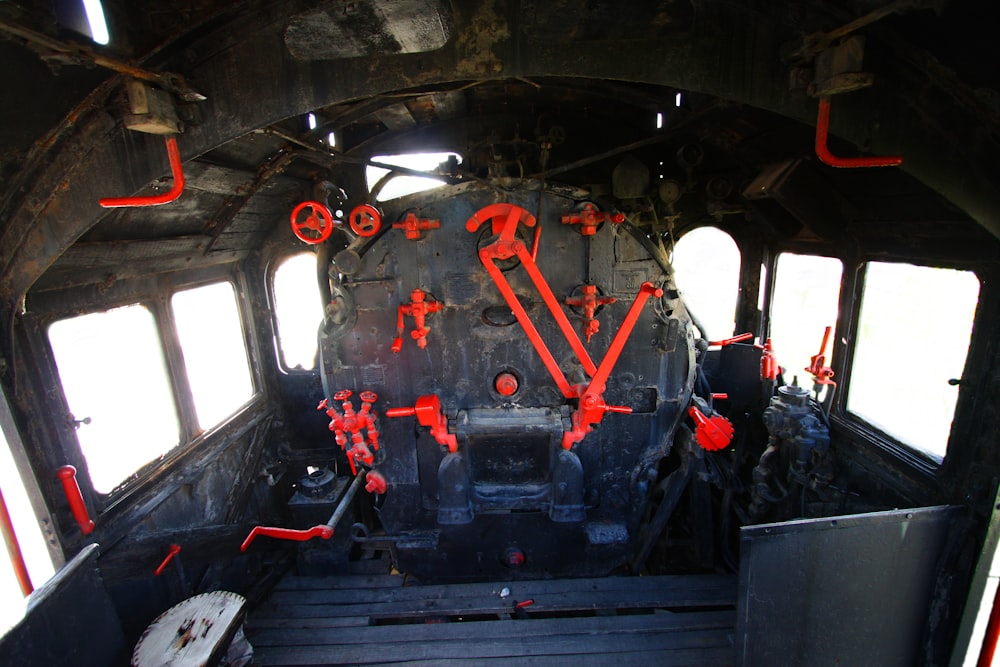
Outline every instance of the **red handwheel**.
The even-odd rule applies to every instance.
[[[380,231],[382,219],[381,214],[378,209],[369,204],[363,204],[354,208],[349,215],[349,223],[352,230],[361,237],[372,237]]]
[[[322,203],[307,200],[302,202],[293,209],[290,218],[292,231],[300,240],[308,244],[318,244],[328,239],[335,225],[330,211]],[[304,219],[300,219],[303,211],[309,211]]]

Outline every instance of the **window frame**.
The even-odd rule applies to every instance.
[[[878,450],[907,465],[927,478],[937,479],[949,468],[955,454],[954,443],[962,439],[963,431],[968,430],[967,404],[978,374],[970,373],[977,363],[976,359],[985,352],[979,331],[985,314],[982,307],[988,297],[989,281],[985,279],[982,267],[970,264],[945,263],[916,258],[894,257],[890,260],[884,256],[872,255],[860,258],[854,263],[851,272],[850,298],[853,304],[846,332],[849,342],[837,364],[838,370],[846,380],[839,385],[831,419],[850,433],[872,443]],[[851,374],[847,371],[853,367],[859,333],[861,306],[869,264],[874,262],[896,264],[907,264],[929,268],[948,269],[971,272],[979,282],[979,296],[972,324],[972,330],[959,385],[955,408],[943,457],[940,461],[908,444],[857,414],[847,410],[847,397],[850,391]],[[842,285],[842,301],[846,286]],[[845,265],[845,279],[848,270]]]
[[[318,340],[319,329],[322,325],[326,314],[323,309],[323,289],[319,285],[320,256],[317,252],[306,249],[296,248],[290,252],[286,252],[273,256],[268,263],[265,275],[265,290],[269,311],[270,329],[272,336],[274,360],[279,373],[286,376],[313,376],[320,372],[320,352]],[[297,368],[290,368],[286,365],[282,348],[279,324],[277,315],[275,281],[277,271],[279,267],[294,256],[312,254],[316,261],[316,276],[320,294],[320,313],[314,334],[317,338],[316,365],[313,369]]]
[[[220,265],[186,276],[166,274],[114,284],[105,291],[72,289],[56,290],[38,295],[34,300],[38,307],[25,315],[32,353],[45,361],[39,368],[40,378],[45,385],[58,389],[51,398],[51,406],[59,414],[68,414],[69,410],[48,336],[48,328],[56,321],[131,305],[145,306],[153,317],[165,363],[180,434],[179,443],[159,458],[142,466],[105,494],[94,489],[75,429],[64,420],[56,419],[45,425],[46,438],[51,444],[45,449],[55,452],[62,448],[61,463],[73,464],[78,470],[77,478],[86,502],[95,516],[103,515],[159,479],[182,460],[201,450],[207,441],[214,440],[246,420],[265,399],[265,382],[255,333],[257,329],[248,302],[250,298],[246,276],[231,265]],[[171,299],[176,292],[227,281],[233,288],[245,345],[253,390],[251,397],[223,421],[203,431],[199,426],[172,310]]]

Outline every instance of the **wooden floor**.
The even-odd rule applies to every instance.
[[[609,665],[729,666],[734,663],[735,577],[710,575],[625,577],[440,585],[411,585],[403,577],[387,575],[350,575],[329,577],[285,577],[267,601],[249,613],[245,632],[254,649],[254,665],[477,665],[499,663],[511,665]]]

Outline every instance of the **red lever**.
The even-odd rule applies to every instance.
[[[748,332],[736,336],[718,341],[709,342],[709,346],[728,346],[728,345],[752,339],[754,333]]]
[[[331,235],[334,225],[331,213],[322,203],[314,201],[303,201],[294,208],[290,217],[291,228],[296,237],[307,244],[318,244],[326,240]],[[299,214],[307,209],[309,213],[304,220],[299,221]]]
[[[728,446],[732,440],[734,429],[732,424],[725,417],[717,414],[707,418],[697,407],[693,406],[688,409],[689,416],[695,421],[696,425],[695,437],[698,444],[707,451],[718,451]]]
[[[65,465],[57,470],[57,475],[60,479],[72,513],[79,526],[82,535],[89,535],[95,528],[95,522],[89,518],[89,514],[84,502],[80,488],[76,479],[76,468],[71,465]]]
[[[168,553],[164,559],[154,572],[154,576],[160,576],[175,556],[179,554],[182,549],[180,545],[175,544],[171,544],[169,548]]]
[[[420,232],[440,228],[442,223],[438,220],[426,219],[420,219],[411,211],[403,221],[392,224],[392,229],[402,229],[407,239],[414,240],[418,240],[422,237]]]
[[[836,383],[832,379],[834,372],[831,367],[825,366],[826,358],[826,351],[830,336],[833,328],[828,325],[825,329],[819,353],[811,357],[809,366],[804,369],[813,375],[815,384],[824,385],[832,385]]]
[[[326,525],[318,525],[306,530],[299,530],[260,526],[255,526],[241,545],[240,549],[243,553],[248,549],[250,545],[257,536],[263,536],[286,540],[297,541],[306,541],[315,537],[319,537],[323,539],[330,539],[334,533],[334,529]]]
[[[172,135],[165,138],[167,153],[173,179],[173,187],[165,193],[158,195],[115,198],[104,198],[99,200],[99,205],[106,208],[127,207],[144,207],[160,205],[172,202],[179,198],[183,191],[185,183],[179,151],[176,140]]]
[[[774,354],[771,339],[768,338],[762,348],[760,364],[760,370],[761,380],[768,380],[773,381],[777,379],[781,371]]]
[[[562,216],[562,224],[578,224],[581,226],[580,231],[583,236],[590,236],[596,234],[598,225],[604,222],[609,222],[613,224],[619,224],[625,221],[625,214],[619,213],[601,212],[593,203],[586,203],[579,212],[568,214]]]
[[[429,427],[431,434],[439,444],[448,447],[451,453],[456,453],[458,446],[456,435],[448,433],[447,426],[447,418],[443,413],[440,401],[436,395],[419,396],[414,407],[401,407],[387,409],[385,415],[390,418],[409,416],[416,416],[418,421],[422,426]]]
[[[827,147],[830,111],[830,102],[828,97],[820,97],[815,139],[815,151],[820,160],[829,166],[842,168],[877,167],[898,166],[904,161],[901,156],[867,157],[844,158],[833,155]]]

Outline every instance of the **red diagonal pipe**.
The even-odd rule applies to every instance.
[[[179,151],[176,140],[172,135],[165,139],[169,162],[173,179],[173,187],[164,194],[149,196],[139,196],[115,198],[104,198],[99,200],[99,204],[105,208],[128,207],[144,207],[160,205],[172,202],[181,196],[185,183]]]

